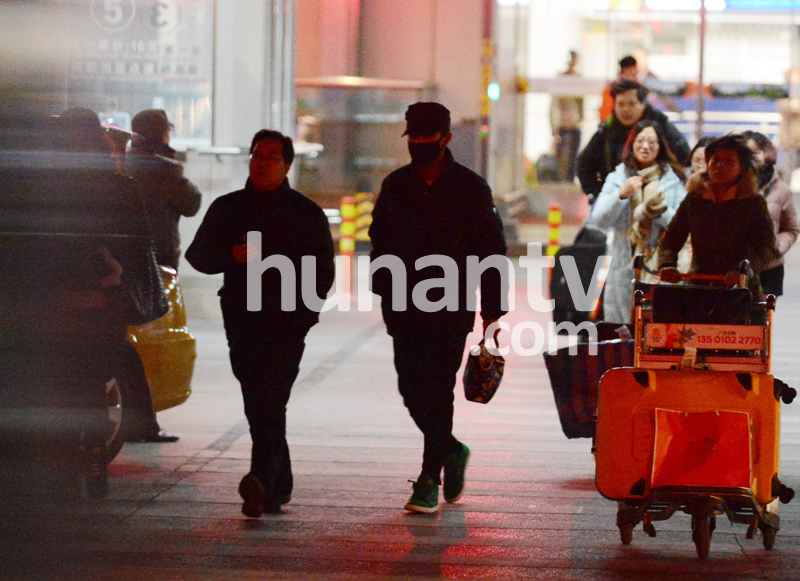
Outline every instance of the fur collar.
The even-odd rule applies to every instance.
[[[713,202],[716,201],[711,191],[706,172],[701,174],[693,174],[687,182],[687,191],[688,195],[706,199]],[[740,199],[754,196],[760,194],[755,177],[752,172],[748,171],[730,188],[734,193],[733,199]]]

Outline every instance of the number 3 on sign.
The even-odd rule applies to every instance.
[[[91,13],[94,20],[101,28],[111,31],[121,31],[126,29],[131,23],[135,15],[135,0],[92,0]]]
[[[145,22],[150,26],[159,31],[166,31],[171,30],[176,27],[180,20],[180,7],[177,0],[154,0],[147,7],[147,13],[144,18]]]

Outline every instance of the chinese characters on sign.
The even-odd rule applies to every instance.
[[[73,36],[68,69],[73,96],[93,102],[94,108],[102,111],[119,110],[134,114],[139,110],[153,107],[166,109],[175,126],[175,136],[193,139],[210,139],[210,112],[213,48],[213,0],[85,0],[75,4],[73,17],[78,29]]]

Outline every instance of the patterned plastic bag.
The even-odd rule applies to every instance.
[[[472,347],[464,370],[463,381],[465,396],[468,401],[485,404],[489,402],[496,392],[503,376],[505,361],[501,355],[492,355],[481,340],[480,344]]]

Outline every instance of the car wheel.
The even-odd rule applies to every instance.
[[[117,456],[121,449],[124,442],[123,433],[124,410],[123,409],[123,390],[116,379],[112,378],[105,385],[105,394],[108,425],[108,429],[105,440],[105,448],[106,459],[109,463]]]

